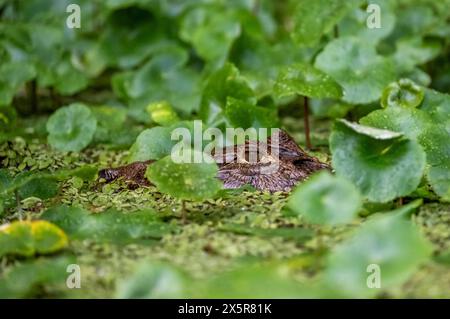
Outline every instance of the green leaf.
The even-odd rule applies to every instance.
[[[150,103],[163,101],[167,101],[177,110],[183,114],[188,115],[198,108],[200,101],[200,74],[193,68],[186,65],[189,56],[186,50],[176,45],[172,45],[163,48],[151,59],[136,71],[132,73],[127,73],[122,77],[116,77],[115,82],[116,89],[121,93],[125,93],[126,98],[130,101],[130,107],[131,115],[137,120],[141,122],[150,122],[146,108]]]
[[[54,178],[50,177],[43,177],[41,178],[37,177],[37,178],[32,179],[26,184],[19,188],[18,194],[20,199],[25,199],[31,197],[35,197],[39,198],[43,200],[47,199],[52,198],[57,195],[58,191],[58,183]]]
[[[92,140],[97,126],[97,121],[91,111],[86,105],[79,103],[75,103],[57,110],[49,119],[47,123],[47,130],[49,134],[48,139],[48,143],[53,147],[61,151],[73,151],[77,152],[87,147]]]
[[[396,51],[394,55],[394,59],[396,67],[400,71],[411,71],[414,67],[418,65],[422,65],[434,59],[440,54],[441,50],[441,45],[438,41],[434,40],[424,40],[423,38],[415,36],[411,38],[401,39],[396,43]]]
[[[434,121],[443,125],[450,134],[450,95],[438,92],[430,89],[425,89],[425,97],[422,104],[419,108],[425,111],[431,116]]]
[[[17,113],[15,109],[11,106],[1,106],[1,103],[0,106],[0,132],[3,130],[11,130],[16,125],[17,119]]]
[[[401,215],[391,215],[389,216],[377,216],[359,228],[353,236],[342,243],[335,249],[329,258],[329,265],[325,272],[324,280],[329,288],[338,292],[341,297],[366,297],[375,295],[380,290],[369,288],[370,276],[375,274],[372,267],[378,267],[380,278],[380,288],[384,290],[401,284],[410,277],[420,264],[427,260],[431,253],[431,246],[421,235],[413,224]]]
[[[346,116],[350,110],[352,110],[355,106],[350,104],[332,99],[311,99],[309,105],[312,112],[317,118],[324,118],[322,117],[338,119],[336,118],[342,118]]]
[[[184,279],[178,270],[168,265],[153,263],[144,263],[128,278],[120,283],[117,292],[117,297],[121,299],[150,299],[181,298],[184,296],[185,284]]]
[[[127,114],[126,109],[122,108],[107,106],[98,106],[91,109],[91,110],[97,120],[97,130],[101,129],[107,131],[117,130],[121,128],[125,123]]]
[[[274,92],[277,97],[280,98],[288,96],[296,95],[306,96],[312,98],[340,98],[342,95],[342,88],[329,75],[307,64],[296,64],[283,68],[280,73],[274,87]]]
[[[376,52],[375,43],[367,42],[357,38],[351,38],[347,37],[334,40],[328,43],[324,49],[316,58],[315,67],[325,72],[330,75],[344,88],[343,101],[354,104],[361,104],[373,102],[380,98],[382,91],[390,82],[394,81],[396,76],[394,66],[392,61],[377,54]]]
[[[388,109],[374,111],[367,116],[361,119],[361,123],[384,129],[400,132],[409,138],[418,142],[423,148],[426,153],[426,159],[428,166],[427,177],[434,191],[439,195],[444,198],[448,197],[450,188],[450,145],[448,142],[450,133],[427,113],[420,109],[386,108]]]
[[[314,292],[292,279],[287,271],[286,267],[275,265],[245,264],[231,271],[222,272],[208,280],[199,283],[191,288],[193,298],[221,298],[225,299],[236,298],[299,298],[310,298],[314,296]]]
[[[218,170],[217,165],[211,161],[208,163],[175,163],[170,156],[168,156],[149,166],[147,170],[146,175],[150,182],[154,183],[160,191],[180,199],[186,200],[201,201],[212,197],[221,189],[222,183],[216,177]],[[192,150],[191,154],[194,158],[202,158],[208,155]]]
[[[228,97],[232,97],[239,100],[247,102],[249,104],[255,105],[257,100],[255,95],[243,76],[239,75],[239,70],[233,65],[228,63],[222,68],[215,72],[207,79],[205,87],[203,91],[200,110],[200,114],[203,120],[208,124],[212,124],[224,119],[222,112],[226,106]]]
[[[340,176],[334,176],[327,172],[321,172],[313,176],[304,183],[300,184],[294,191],[289,198],[288,207],[296,213],[304,217],[307,222],[312,223],[336,225],[351,222],[357,215],[362,206],[362,199],[358,190],[351,182]]]
[[[166,101],[161,102],[157,102],[153,103],[146,107],[151,117],[153,122],[163,126],[167,126],[172,125],[180,121],[180,120],[177,114],[173,109],[171,105]]]
[[[89,239],[98,242],[110,242],[118,244],[141,243],[151,242],[152,240],[159,239],[164,235],[173,231],[173,227],[169,224],[161,222],[157,217],[155,212],[151,210],[145,210],[129,213],[125,213],[113,210],[106,211],[101,213],[93,214],[81,208],[64,206],[59,206],[50,209],[44,212],[40,218],[47,220],[61,227],[71,238],[80,240]]]
[[[117,66],[124,69],[135,67],[156,50],[163,45],[165,40],[163,32],[165,27],[163,23],[159,23],[157,18],[150,12],[144,8],[148,3],[142,4],[138,7],[128,5],[124,3],[122,8],[118,5],[118,10],[112,11],[105,23],[104,28],[100,34],[99,45],[100,46],[98,54],[112,66]]]
[[[17,221],[10,224],[7,224],[0,227],[0,257],[9,254],[19,255],[21,256],[30,257],[36,254],[50,254],[60,250],[66,247],[68,243],[68,239],[65,233],[58,227],[46,221]]]
[[[0,63],[0,106],[10,105],[15,95],[20,88],[28,81],[32,79],[36,76],[36,72],[35,68],[32,64],[28,63],[20,62],[11,62],[7,63]]]
[[[322,35],[328,33],[352,8],[356,8],[360,1],[356,0],[345,1],[339,0],[317,0],[313,1],[303,0],[298,0],[293,13],[294,26],[293,37],[298,44],[308,46],[313,46],[318,43]]]
[[[382,107],[395,107],[414,108],[420,105],[423,100],[425,94],[423,88],[418,85],[412,81],[408,79],[401,79],[397,82],[392,83],[386,87],[382,94],[381,103]]]
[[[342,120],[337,122],[330,137],[330,146],[333,157],[332,162],[337,173],[351,180],[370,201],[377,202],[387,202],[401,196],[406,196],[417,188],[421,180],[425,166],[425,154],[421,146],[416,142],[405,138],[399,133],[360,125]]]
[[[372,0],[365,5],[362,5],[358,8],[353,9],[338,25],[339,36],[355,36],[361,39],[369,39],[374,42],[378,42],[387,37],[391,34],[395,27],[396,19],[395,2],[388,0]],[[376,16],[373,11],[367,12],[369,5],[377,5],[380,7],[381,19],[380,17],[381,24],[381,28],[369,28],[367,23],[372,21]]]
[[[246,102],[242,101],[229,97],[227,101],[225,112],[226,117],[229,123],[234,127],[246,129],[251,127],[256,129],[261,128],[271,128],[277,126],[277,115],[276,110],[271,109],[253,105]]]
[[[0,194],[5,193],[6,193],[8,189],[12,183],[13,179],[10,173],[9,169],[5,168],[1,168],[0,171]]]
[[[53,85],[58,92],[63,95],[72,95],[88,87],[89,83],[89,79],[88,76],[76,68],[68,58],[64,59],[64,60],[57,64],[53,71],[54,75]]]
[[[181,39],[192,44],[199,56],[208,62],[214,62],[215,65],[222,66],[225,62],[232,45],[235,40],[241,33],[241,28],[239,20],[235,12],[226,8],[216,7],[211,6],[209,7],[200,6],[191,10],[184,16],[182,20],[179,34]]]
[[[75,264],[75,259],[71,257],[60,257],[51,259],[45,258],[39,258],[39,259],[20,264],[14,267],[5,273],[0,280],[0,298],[28,298],[34,296],[40,296],[39,292],[44,284],[45,285],[65,283],[68,275],[67,270],[68,265]],[[67,289],[67,288],[64,284],[64,288]]]
[[[130,163],[138,161],[156,160],[161,158],[170,154],[175,142],[171,140],[171,136],[172,128],[166,127],[155,127],[150,129],[144,130],[138,137],[133,145],[130,149],[130,154],[128,160]]]
[[[97,120],[97,126],[96,131],[94,137],[94,142],[99,143],[115,144],[117,141],[117,136],[121,134],[124,130],[125,124],[127,117],[127,110],[123,108],[114,107],[106,106],[101,106],[97,107],[93,107],[91,110]]]

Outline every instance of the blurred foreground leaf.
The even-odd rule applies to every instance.
[[[178,270],[168,265],[157,263],[146,262],[148,263],[142,263],[136,271],[128,278],[124,280],[119,284],[117,292],[117,298],[126,299],[153,299],[176,298],[181,298],[185,296],[185,285],[184,278]]]
[[[68,243],[68,239],[65,233],[58,227],[46,221],[17,221],[10,224],[7,224],[0,227],[0,257],[7,254],[11,254],[29,257],[38,254],[50,254],[60,250],[66,247]]]
[[[298,214],[304,217],[307,222],[322,224],[339,224],[351,222],[355,218],[362,206],[362,199],[358,190],[351,182],[340,176],[333,176],[327,172],[321,172],[313,176],[305,182],[299,185],[290,196],[288,207]]]
[[[329,288],[337,293],[337,296],[346,297],[366,297],[373,296],[380,290],[369,287],[377,284],[376,274],[379,270],[380,288],[385,289],[399,285],[409,278],[419,265],[427,260],[431,253],[431,246],[423,237],[415,226],[402,215],[393,214],[386,216],[376,216],[357,230],[353,236],[342,243],[333,251],[329,258],[329,267],[326,269],[324,279]],[[415,209],[415,205],[410,208]]]
[[[68,274],[67,271],[67,266],[74,263],[76,259],[69,257],[59,257],[52,259],[46,259],[42,258],[21,264],[9,270],[7,270],[0,280],[0,298],[18,298],[37,297],[36,293],[39,293],[39,287],[43,285],[47,285],[51,284],[63,286],[67,289],[65,285]]]
[[[173,231],[174,227],[169,224],[160,221],[157,217],[155,212],[151,210],[145,210],[129,213],[125,213],[113,210],[110,210],[100,213],[93,214],[81,208],[64,206],[58,206],[50,209],[43,213],[41,218],[52,222],[60,227],[73,239],[88,239],[99,242],[110,242],[118,244],[125,244],[135,242],[144,242],[159,239],[164,235]]]

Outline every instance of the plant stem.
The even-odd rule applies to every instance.
[[[56,90],[52,87],[50,87],[49,91],[51,100],[52,102],[52,107],[55,109],[59,107],[61,103],[59,97],[55,91]]]
[[[16,206],[19,218],[19,220],[22,220],[23,218],[23,212],[22,207],[20,201],[20,197],[17,189],[16,191],[15,189],[14,193],[16,201]]]
[[[187,220],[187,216],[186,201],[183,199],[181,202],[182,205],[181,210],[181,215],[183,224],[186,224]]]
[[[334,28],[334,37],[337,38],[339,37],[339,29],[338,25],[335,25]]]
[[[255,0],[254,3],[252,10],[253,15],[257,15],[260,9],[260,0]]]
[[[30,104],[30,108],[31,112],[33,115],[37,113],[38,108],[37,89],[37,82],[35,79],[28,83],[28,95]]]
[[[309,108],[308,97],[304,96],[304,104],[303,102],[304,110],[304,123],[305,137],[306,147],[307,149],[311,149],[312,147],[310,137],[310,131],[309,112]]]

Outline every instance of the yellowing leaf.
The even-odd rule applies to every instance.
[[[29,257],[38,254],[50,254],[60,250],[66,247],[68,243],[67,235],[57,226],[47,221],[17,221],[10,224],[7,224],[0,227],[0,256],[11,254]]]

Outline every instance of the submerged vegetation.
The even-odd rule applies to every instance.
[[[0,0],[0,298],[167,298],[197,297],[299,298],[435,298],[450,297],[450,62],[450,2],[429,0],[291,0],[178,1],[174,0],[26,0]],[[287,130],[296,143],[280,144],[282,162],[289,166],[280,180],[290,187],[276,189],[275,175],[260,176],[254,173],[273,160],[274,145],[258,158],[258,170],[243,154],[244,164],[229,166],[211,160],[207,163],[174,163],[171,153],[181,145],[170,137],[179,128],[195,137],[181,147],[192,150],[192,157],[206,158],[208,128],[224,133],[227,128]],[[215,141],[217,148],[229,150],[223,157],[238,157],[234,140]],[[199,148],[196,144],[198,119],[202,124]],[[262,142],[246,141],[247,148]],[[309,170],[308,161],[318,166]],[[245,144],[245,134],[237,136]]]

